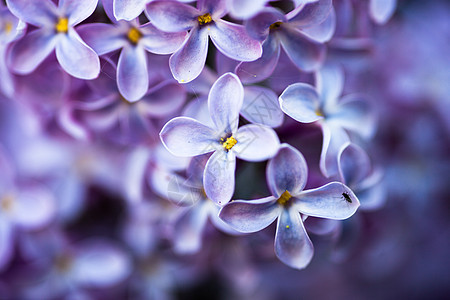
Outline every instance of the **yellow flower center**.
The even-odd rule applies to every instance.
[[[279,198],[278,201],[277,199],[278,204],[283,205],[283,206],[289,203],[289,201],[292,197],[290,193],[286,190]]]
[[[8,34],[12,31],[13,27],[13,26],[11,22],[6,22],[4,30],[6,34]]]
[[[212,18],[210,14],[208,13],[205,14],[200,16],[197,19],[200,25],[204,25],[212,22]]]
[[[59,18],[57,24],[55,26],[56,31],[59,33],[67,33],[68,31],[68,19],[66,18]]]
[[[232,136],[225,139],[227,140],[224,140],[224,138],[221,138],[222,146],[228,151],[235,145],[237,144],[237,140]]]
[[[323,117],[324,115],[321,109],[319,109],[319,108],[315,110],[315,114],[318,116],[319,116]]]
[[[130,42],[134,44],[137,44],[141,38],[142,37],[142,33],[137,29],[133,27],[128,32],[127,36]]]
[[[272,29],[276,29],[280,27],[283,22],[276,22],[272,24],[271,24],[269,28]]]

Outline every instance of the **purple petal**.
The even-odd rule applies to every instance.
[[[263,41],[268,37],[270,30],[270,25],[277,22],[288,22],[285,16],[282,12],[277,9],[270,7],[266,7],[260,12],[255,16],[246,22],[245,25],[247,31],[250,36],[258,40]]]
[[[215,125],[211,118],[209,111],[208,104],[207,96],[203,96],[196,99],[194,99],[190,102],[184,107],[183,115],[189,117],[193,118],[210,127],[214,129]]]
[[[219,216],[225,223],[240,232],[249,233],[260,231],[270,225],[280,214],[280,207],[276,202],[276,198],[272,197],[268,197],[266,198],[249,201],[239,200],[233,201],[224,206],[221,210]]]
[[[320,168],[323,175],[328,178],[333,175],[337,175],[339,171],[338,166],[337,158],[339,152],[344,145],[350,142],[349,136],[342,127],[331,124],[323,124],[322,127],[323,137],[323,141],[321,154],[320,159]]]
[[[234,134],[237,130],[239,119],[239,112],[243,104],[244,90],[242,84],[237,76],[232,73],[227,73],[218,78],[211,88],[208,99],[208,105],[211,117],[217,128],[221,133]]]
[[[176,253],[183,254],[191,254],[196,252],[200,250],[202,243],[202,236],[208,217],[208,206],[205,200],[193,207],[188,209],[176,222],[174,228],[174,249]]]
[[[0,93],[2,93],[6,96],[11,98],[14,94],[15,88],[15,83],[12,75],[6,64],[4,62],[5,56],[6,58],[6,53],[5,53],[7,49],[6,47],[0,46],[0,58],[2,61],[2,63],[0,63],[0,78],[2,78],[0,81]]]
[[[246,86],[244,89],[244,96],[243,107],[240,113],[244,118],[253,123],[265,125],[274,128],[280,126],[283,122],[284,114],[279,105],[277,95],[271,90],[264,87],[256,86]]]
[[[53,2],[49,0],[7,0],[6,2],[9,9],[14,15],[23,21],[30,24],[34,25],[38,27],[47,26],[55,23],[58,14],[57,9]]]
[[[250,18],[255,15],[261,10],[265,7],[263,6],[270,0],[228,0],[227,3],[228,10],[229,10],[231,15],[236,18],[241,19],[246,19]]]
[[[240,232],[234,229],[229,225],[222,220],[219,216],[219,213],[222,207],[216,204],[210,200],[208,199],[209,214],[209,218],[211,222],[214,226],[217,229],[227,234],[232,235],[242,235],[242,232]]]
[[[307,234],[299,213],[292,209],[283,209],[281,214],[278,219],[277,228],[275,239],[275,252],[278,258],[284,263],[292,268],[301,269],[305,268],[309,263],[313,257],[314,249],[312,243]]]
[[[203,181],[206,194],[210,199],[219,205],[223,205],[230,201],[234,192],[235,182],[235,173],[236,161],[235,156],[232,151],[228,152],[220,149],[213,153],[206,165],[204,173]]]
[[[145,6],[148,1],[146,0],[114,0],[113,4],[113,8],[114,16],[117,20],[125,19],[124,20],[130,21],[136,18],[142,13],[145,8]]]
[[[186,173],[188,177],[189,181],[190,181],[199,185],[197,186],[203,186],[203,175],[206,164],[209,158],[209,154],[204,154],[204,155],[193,157],[190,162],[186,170]]]
[[[85,0],[81,1],[77,0],[59,0],[59,7],[63,14],[68,17],[70,26],[74,26],[78,24],[87,18],[93,13],[97,6],[99,0]]]
[[[96,78],[99,74],[100,70],[100,64],[99,59],[95,51],[85,44],[73,28],[69,28],[68,34],[59,34],[56,46],[56,56],[58,61],[64,70],[71,75],[78,78],[87,80]]]
[[[304,157],[298,150],[287,144],[282,144],[276,156],[271,159],[267,165],[266,170],[266,180],[272,195],[278,198],[283,192],[287,191],[294,196],[300,192],[305,187],[308,175],[308,168]]]
[[[280,43],[278,39],[275,35],[269,35],[262,45],[262,56],[255,61],[247,62],[241,62],[236,68],[236,74],[241,78],[242,82],[247,83],[252,83],[259,82],[269,77],[273,72],[278,62],[280,54]]]
[[[370,5],[369,10],[371,18],[376,22],[381,25],[386,23],[391,17],[394,14],[397,3],[397,0],[370,0]]]
[[[27,34],[21,39],[14,43],[8,57],[13,72],[20,74],[28,74],[35,70],[40,63],[54,50],[57,40],[53,32],[43,29],[39,29]]]
[[[123,48],[120,54],[117,71],[117,82],[118,88],[123,97],[129,101],[134,102],[142,98],[147,92],[149,84],[146,53],[142,47],[130,45]]]
[[[110,52],[117,50],[123,47],[128,43],[124,36],[125,32],[118,27],[110,24],[96,23],[92,23],[79,26],[76,30],[82,39],[99,55],[103,55]]]
[[[207,27],[212,40],[217,49],[225,55],[233,59],[240,61],[253,61],[262,56],[262,47],[260,42],[251,38],[247,33],[244,26],[217,19],[214,24]]]
[[[165,116],[175,112],[183,105],[186,99],[186,92],[183,87],[172,80],[168,80],[162,82],[149,90],[145,96],[137,103],[136,103],[138,111],[142,114],[148,116],[157,116],[155,117]]]
[[[0,272],[7,266],[11,259],[13,255],[14,243],[14,238],[12,225],[9,221],[2,217],[0,220]]]
[[[329,15],[325,21],[317,25],[311,27],[303,28],[302,27],[302,32],[309,37],[314,40],[321,43],[327,42],[333,37],[336,27],[336,14],[334,9],[332,9]]]
[[[226,0],[198,0],[197,5],[198,9],[203,13],[209,13],[212,15],[213,19],[218,19],[225,15],[227,13],[227,9]]]
[[[139,147],[133,150],[127,159],[126,166],[123,172],[124,176],[123,183],[124,196],[130,203],[137,203],[142,202],[144,198],[143,194],[144,188],[144,179],[146,175],[149,162],[150,158],[150,152],[147,148]]]
[[[185,42],[170,58],[169,63],[172,74],[177,81],[181,83],[186,83],[191,81],[197,77],[201,72],[205,64],[208,50],[208,31],[204,28],[193,28],[190,32],[188,37]]]
[[[351,217],[356,211],[360,204],[359,201],[352,191],[345,185],[339,182],[332,182],[330,183],[318,188],[304,191],[301,194],[297,195],[294,201],[294,207],[303,214],[310,216],[330,219],[341,220]]]
[[[195,8],[189,5],[175,1],[161,1],[157,0],[148,4],[146,8],[146,15],[153,24],[160,29],[167,32],[177,32],[189,30],[193,27],[198,24],[197,17],[202,14]]]
[[[356,191],[359,200],[361,205],[360,208],[365,211],[373,211],[381,208],[385,204],[386,200],[386,188],[384,184],[378,180],[378,181],[369,187]],[[377,177],[377,173],[374,177]]]
[[[254,162],[266,160],[273,157],[277,153],[280,146],[279,138],[273,129],[264,125],[253,124],[249,124],[239,128],[236,135],[237,144],[232,149],[238,158],[248,161],[252,161]]]
[[[344,85],[344,74],[342,68],[334,65],[324,65],[319,71],[315,73],[315,78],[317,90],[320,96],[325,111],[334,111],[337,105],[337,101],[342,93]]]
[[[55,200],[49,192],[41,188],[34,187],[32,188],[24,188],[20,191],[16,200],[13,206],[13,214],[14,222],[22,227],[31,229],[41,227],[49,222],[55,213]]]
[[[304,123],[309,123],[317,121],[323,119],[319,112],[319,96],[315,88],[308,84],[304,83],[295,83],[287,87],[280,96],[279,99],[281,110],[289,116],[299,122]]]
[[[319,235],[327,235],[331,234],[336,233],[340,230],[341,222],[337,220],[327,219],[322,218],[308,217],[305,223],[304,224],[307,229],[308,232],[311,233]]]
[[[316,25],[322,23],[329,15],[332,8],[332,0],[317,0],[319,1],[307,3],[305,6],[299,7],[290,12],[287,16],[289,20],[289,23],[295,24],[295,26],[302,27],[308,27]]]
[[[165,147],[173,154],[179,156],[194,156],[214,151],[218,142],[214,130],[193,119],[185,117],[178,117],[169,121],[162,129],[160,135],[162,141]]]
[[[286,53],[295,65],[303,71],[312,71],[318,69],[322,64],[325,58],[326,50],[325,45],[319,43],[309,38],[305,35],[288,24],[283,24],[280,29],[278,29],[276,33],[281,41],[281,44]]]
[[[186,40],[187,34],[186,32],[182,32],[172,33],[164,32],[159,30],[150,23],[149,23],[139,28],[144,35],[140,41],[140,43],[144,46],[146,50],[152,53],[159,54],[170,54],[178,50],[185,40]]]
[[[355,144],[351,143],[342,147],[338,154],[338,165],[341,181],[349,186],[354,186],[363,180],[370,175],[371,167],[371,163],[368,155],[362,148]]]

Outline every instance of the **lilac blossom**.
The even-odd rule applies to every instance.
[[[331,0],[321,0],[300,6],[286,15],[277,9],[268,7],[246,22],[246,29],[253,38],[263,41],[263,54],[258,60],[251,62],[242,62],[236,69],[236,74],[240,77],[242,81],[248,83],[257,82],[265,79],[271,75],[277,64],[280,54],[281,46],[292,62],[300,69],[308,72],[317,70],[324,62],[326,51],[326,47],[323,43],[329,40],[332,36],[334,32],[335,22],[335,17]]]
[[[14,43],[9,56],[9,62],[13,71],[19,74],[26,74],[30,73],[51,53],[56,49],[56,56],[59,63],[66,72],[75,77],[83,79],[92,79],[98,76],[100,69],[99,59],[96,53],[83,41],[75,30],[74,27],[92,14],[96,7],[98,0],[79,1],[67,0],[60,0],[58,7],[51,0],[8,0],[7,4],[12,13],[25,22],[39,28],[28,33],[21,39]]]
[[[275,132],[270,128],[262,125],[252,124],[242,126],[238,130],[239,114],[243,101],[243,87],[237,76],[231,73],[226,73],[217,80],[212,87],[208,99],[208,105],[211,117],[215,126],[211,127],[205,125],[194,119],[186,117],[178,117],[171,120],[161,130],[160,136],[163,143],[169,151],[178,156],[195,156],[206,153],[214,152],[207,162],[203,176],[206,195],[215,202],[222,205],[229,201],[233,195],[235,183],[235,171],[236,157],[249,161],[262,161],[274,156],[279,146],[279,140]]]
[[[391,18],[395,11],[397,3],[397,0],[370,0],[369,5],[369,12],[371,17],[376,23],[380,24],[384,24]]]
[[[175,79],[182,83],[190,82],[200,74],[205,64],[207,55],[209,36],[219,51],[233,59],[240,61],[251,61],[255,60],[261,56],[262,50],[260,42],[251,38],[242,25],[234,24],[221,19],[227,13],[226,6],[224,1],[202,0],[197,2],[197,8],[181,3],[174,1],[164,1],[156,0],[147,5],[146,13],[148,17],[155,26],[164,31],[171,32],[184,32],[189,29],[189,33],[182,47],[172,55],[169,62],[172,73]]]
[[[299,122],[306,123],[316,122],[321,127],[323,135],[323,141],[320,159],[320,168],[323,174],[327,177],[337,174],[338,170],[337,165],[337,156],[342,146],[350,141],[349,133],[368,139],[375,133],[375,113],[371,107],[370,102],[362,96],[357,94],[350,94],[340,99],[344,83],[343,70],[335,66],[326,66],[316,73],[316,88],[306,83],[298,83],[288,86],[279,98],[281,109],[288,115]]]
[[[306,232],[303,222],[308,216],[338,220],[346,219],[352,216],[359,206],[359,201],[351,190],[340,182],[332,182],[318,188],[307,190],[303,190],[306,184],[308,173],[306,162],[303,156],[298,150],[287,144],[283,144],[276,156],[269,161],[266,170],[267,184],[273,196],[254,200],[235,200],[223,207],[219,217],[232,227],[241,232],[249,233],[259,231],[270,225],[274,220],[278,218],[275,240],[275,253],[282,262],[294,268],[301,269],[305,268],[311,260],[314,252],[313,245]]]

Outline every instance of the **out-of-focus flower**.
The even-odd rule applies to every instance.
[[[381,25],[386,23],[392,16],[394,14],[397,3],[397,0],[370,0],[369,5],[369,12],[371,17],[376,23],[381,24]]]
[[[7,4],[12,13],[26,23],[39,27],[38,29],[28,33],[21,39],[14,43],[11,50],[8,58],[13,71],[19,74],[26,74],[30,73],[55,49],[58,62],[65,71],[71,75],[83,79],[92,79],[98,76],[100,69],[99,59],[96,53],[82,40],[73,27],[81,22],[91,15],[96,8],[98,0],[78,1],[59,1],[58,8],[51,0],[8,0]]]
[[[146,13],[153,25],[164,31],[171,32],[183,32],[189,29],[189,34],[182,47],[172,55],[169,62],[172,73],[175,79],[182,83],[190,82],[200,74],[205,64],[208,50],[208,41],[210,37],[216,47],[219,51],[233,59],[240,61],[251,61],[255,60],[261,56],[262,50],[260,42],[251,38],[247,33],[243,26],[228,22],[221,19],[227,12],[226,8],[225,1],[204,0],[198,1],[197,9],[189,5],[173,1],[162,1],[156,0],[147,5]]]
[[[227,203],[233,195],[235,183],[235,171],[236,157],[249,161],[262,161],[274,156],[279,147],[279,138],[271,128],[262,125],[252,124],[242,126],[238,130],[239,114],[243,101],[243,87],[237,76],[231,73],[226,73],[215,82],[209,94],[208,103],[210,114],[215,126],[214,129],[194,119],[186,117],[178,117],[171,120],[164,126],[160,133],[161,139],[167,149],[175,155],[182,156],[195,156],[206,153],[214,152],[205,167],[203,182],[207,196],[220,205]]]
[[[308,216],[339,220],[347,219],[353,215],[359,206],[359,201],[352,191],[341,182],[332,182],[316,189],[303,190],[306,184],[308,170],[305,159],[301,153],[290,145],[283,144],[276,156],[269,161],[266,171],[267,183],[273,195],[265,198],[247,201],[243,200],[233,201],[222,208],[219,217],[238,231],[247,233],[259,231],[270,225],[278,217],[277,229],[275,239],[275,253],[282,262],[294,268],[303,269],[308,265],[312,258],[314,250],[303,224],[304,219]]]

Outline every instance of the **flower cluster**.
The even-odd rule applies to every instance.
[[[388,147],[391,128],[402,115],[402,101],[409,96],[408,89],[415,80],[402,73],[403,48],[395,49],[395,39],[382,31],[396,11],[397,0],[197,0],[6,0],[0,7],[0,297],[16,299],[151,299],[190,298],[197,285],[222,284],[231,299],[284,298],[271,295],[282,288],[271,281],[268,268],[298,274],[312,269],[314,279],[322,276],[324,266],[331,268],[352,263],[356,251],[364,251],[363,243],[370,242],[370,212],[382,212],[389,190],[401,194],[398,187],[415,181],[405,166],[395,166]],[[372,259],[358,257],[355,264],[366,261],[371,274],[386,271]],[[416,154],[424,151],[412,137],[402,147]],[[432,105],[448,127],[444,104],[437,100]],[[432,86],[422,94],[441,99]],[[429,50],[419,48],[414,55],[425,57]],[[397,31],[411,29],[397,20]],[[419,136],[431,138],[434,127]],[[395,63],[386,62],[386,55],[397,58]],[[446,82],[447,77],[437,77],[436,82]],[[288,281],[297,292],[296,281]],[[428,151],[439,153],[437,146]]]

